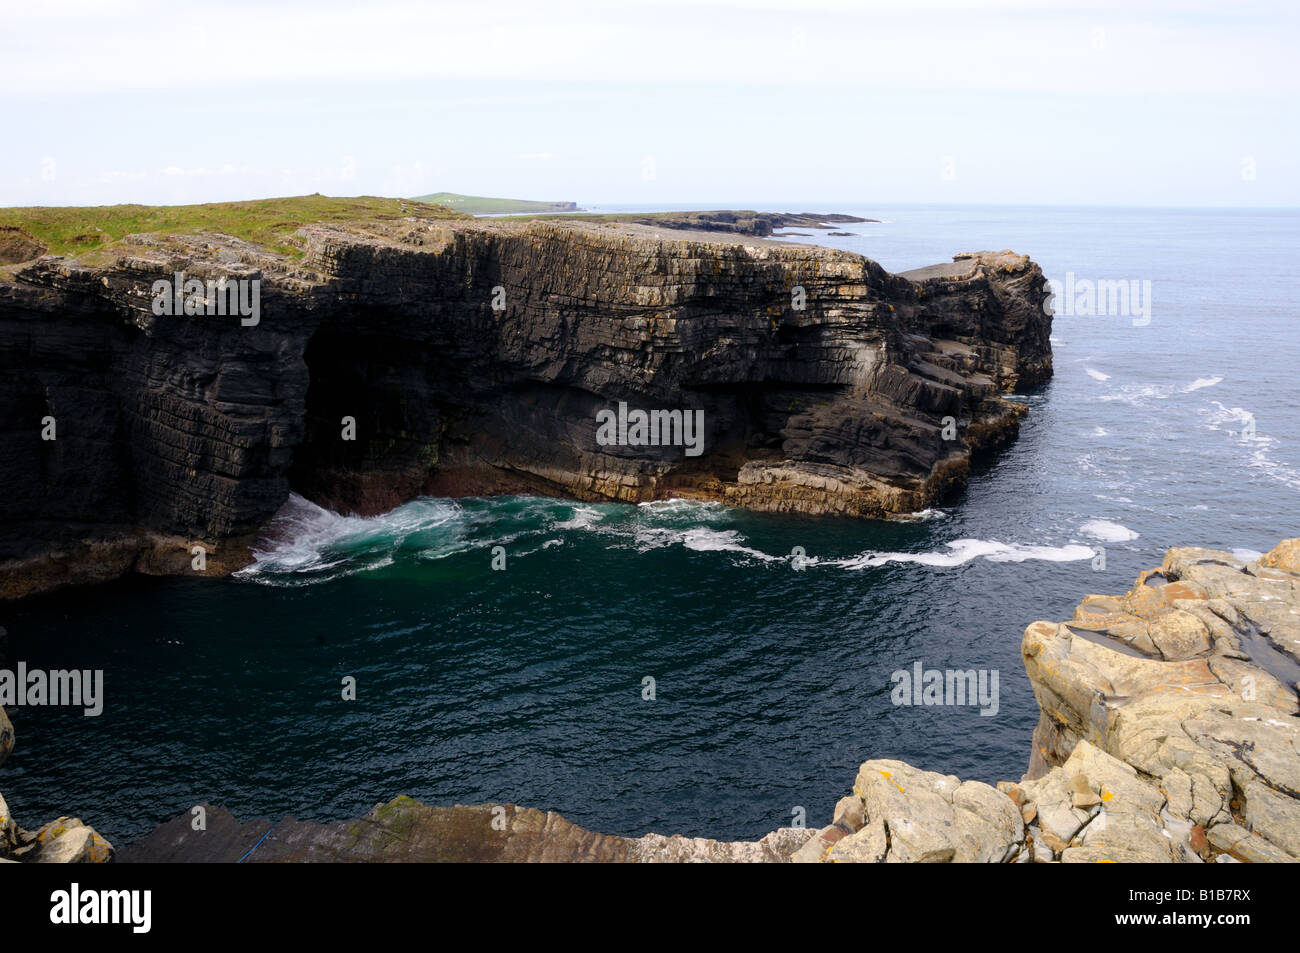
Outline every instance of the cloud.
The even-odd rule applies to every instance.
[[[193,168],[183,168],[175,166],[168,166],[160,170],[162,175],[172,178],[188,178],[222,176],[245,175],[252,173],[252,169],[245,167],[237,167],[229,163],[215,169],[203,167]]]
[[[1206,4],[1092,2],[1054,9],[1020,0],[992,0],[973,6],[954,0],[928,0],[906,4],[836,0],[737,0],[700,3],[670,0],[598,6],[573,2],[535,3],[512,0],[490,5],[456,0],[430,5],[393,0],[362,6],[329,2],[264,5],[237,0],[221,9],[145,1],[107,6],[78,2],[74,15],[55,16],[60,4],[32,5],[10,15],[5,95],[121,89],[211,89],[271,82],[405,82],[421,79],[461,79],[613,85],[727,83],[927,90],[955,89],[1135,95],[1145,91],[1297,91],[1300,87],[1290,47],[1298,15],[1289,7],[1244,3],[1225,16]],[[121,57],[126,48],[152,52],[140,57]],[[803,69],[784,69],[798,52]]]

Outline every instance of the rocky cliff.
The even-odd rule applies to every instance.
[[[1027,258],[1006,252],[963,255],[946,265],[898,276],[857,255],[821,248],[628,225],[409,218],[305,227],[296,234],[297,255],[214,234],[132,236],[91,260],[51,257],[0,268],[0,597],[11,598],[130,573],[192,573],[199,545],[203,572],[215,576],[246,563],[250,539],[294,490],[330,508],[367,515],[423,493],[450,495],[526,492],[631,502],[680,494],[762,509],[878,516],[922,509],[965,481],[972,452],[1014,436],[1023,407],[1001,395],[1046,380],[1052,367],[1042,274]],[[259,281],[261,310],[254,323],[236,314],[155,314],[155,284],[179,273],[188,281]],[[598,437],[597,415],[622,404],[631,412],[660,413],[662,441],[639,446],[636,425],[614,443]],[[689,452],[670,415],[702,413],[700,453]]]
[[[186,814],[129,846],[119,855],[122,861],[313,861],[916,862],[1050,863],[1055,862],[1297,862],[1300,854],[1300,538],[1287,540],[1256,562],[1242,562],[1226,552],[1174,548],[1124,596],[1089,595],[1068,622],[1033,622],[1024,633],[1021,652],[1041,711],[1026,775],[1019,781],[991,785],[918,769],[895,759],[863,762],[850,792],[834,806],[828,827],[779,829],[752,843],[652,834],[629,839],[585,831],[556,814],[508,805],[432,807],[402,796],[361,818],[338,823],[238,821],[224,809],[208,807],[209,829],[195,833]]]
[[[795,854],[796,860],[1053,862],[1296,862],[1300,856],[1300,539],[1290,539],[1256,562],[1242,562],[1226,552],[1174,548],[1124,596],[1088,595],[1068,622],[1034,622],[1023,635],[1022,654],[1040,709],[1027,775],[1021,782],[990,786],[918,770],[898,761],[868,761],[860,767],[853,793],[837,806],[834,822]]]

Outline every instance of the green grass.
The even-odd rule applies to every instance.
[[[415,201],[444,205],[455,210],[474,215],[560,211],[573,206],[571,202],[525,200],[464,195],[450,192],[440,192],[418,197]]]
[[[418,200],[372,197],[339,198],[314,195],[234,202],[176,206],[119,205],[92,207],[26,207],[0,208],[0,226],[15,226],[47,245],[51,254],[82,256],[105,248],[130,234],[151,233],[170,234],[219,233],[239,238],[293,257],[302,253],[290,239],[294,231],[305,224],[360,222],[416,216],[427,218],[464,218],[464,213]]]

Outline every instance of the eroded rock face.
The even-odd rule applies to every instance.
[[[1021,652],[1041,710],[1028,772],[1020,783],[1002,782],[996,791],[894,762],[870,761],[861,766],[851,805],[837,807],[836,823],[825,829],[793,859],[830,861],[1199,862],[1294,862],[1300,859],[1300,653],[1300,539],[1290,539],[1254,563],[1243,563],[1224,551],[1170,549],[1160,569],[1144,573],[1124,597],[1088,595],[1068,623],[1034,622],[1025,631]],[[980,795],[961,801],[962,790]],[[845,826],[839,815],[858,819]]]
[[[361,819],[324,824],[287,819],[274,825],[262,819],[240,823],[224,808],[204,804],[206,830],[195,830],[189,813],[166,824],[122,851],[118,862],[607,862],[632,863],[699,862],[784,862],[813,832],[791,828],[778,830],[755,842],[727,842],[651,834],[636,839],[592,833],[554,813],[508,805],[433,807],[404,796],[376,807]]]
[[[920,510],[965,481],[971,452],[1014,437],[1024,408],[1000,395],[1047,379],[1052,367],[1043,276],[1027,257],[983,252],[901,277],[843,251],[641,226],[411,219],[352,228],[310,226],[300,232],[305,257],[295,262],[231,238],[137,236],[125,255],[95,267],[44,257],[0,283],[0,531],[0,598],[131,573],[189,572],[193,546],[204,546],[209,576],[232,570],[248,560],[248,542],[295,489],[324,506],[364,514],[386,510],[420,493],[453,495],[522,492],[633,502],[675,495],[721,500],[758,509],[872,516]],[[203,281],[224,276],[261,281],[260,321],[244,327],[238,315],[155,316],[152,286],[178,272]],[[631,410],[701,411],[704,431],[697,456],[676,445],[605,445],[597,441],[597,414],[623,403]],[[343,417],[355,418],[356,440],[342,440]],[[47,417],[57,424],[56,440],[41,439]]]

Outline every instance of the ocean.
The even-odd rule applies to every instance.
[[[530,498],[418,499],[375,519],[337,516],[295,496],[278,517],[276,539],[250,568],[225,581],[135,579],[4,607],[10,657],[34,668],[104,669],[105,706],[98,718],[55,707],[12,709],[18,744],[0,774],[0,790],[25,827],[76,814],[120,847],[201,801],[224,805],[240,817],[344,819],[403,793],[433,804],[507,802],[556,811],[581,826],[611,834],[676,833],[729,839],[756,838],[801,816],[820,827],[866,758],[889,758],[987,783],[1022,776],[1038,711],[1018,650],[1028,622],[1065,619],[1086,593],[1122,593],[1171,546],[1207,546],[1253,555],[1300,531],[1298,211],[849,205],[806,208],[784,203],[760,208],[847,212],[883,221],[837,227],[849,236],[800,238],[865,254],[893,272],[932,264],[964,251],[1008,248],[1031,255],[1061,287],[1119,280],[1150,293],[1144,313],[1059,314],[1054,325],[1055,379],[1016,397],[1030,406],[1018,440],[978,465],[965,492],[913,520],[888,522],[760,514],[682,500],[634,506]],[[997,709],[893,704],[894,673],[923,668],[997,672]],[[505,547],[505,569],[492,569],[493,546]],[[356,700],[343,700],[345,678],[355,679]]]

